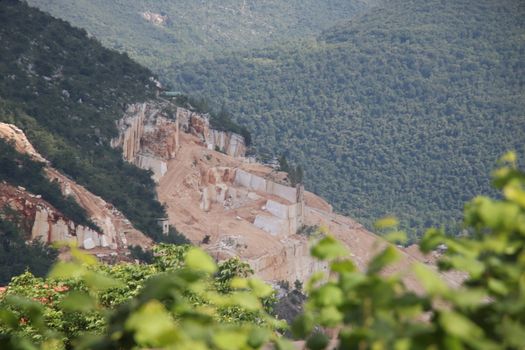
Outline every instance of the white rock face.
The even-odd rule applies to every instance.
[[[48,211],[44,208],[43,208],[36,211],[35,217],[32,229],[32,239],[38,239],[43,242],[47,242],[49,240],[48,237],[50,231],[48,219]]]
[[[81,225],[77,225],[73,222],[61,216],[51,208],[41,207],[37,207],[30,237],[34,240],[39,240],[45,243],[60,242],[74,242],[79,248],[91,249],[97,246],[108,246],[101,243],[107,241],[107,237],[96,232],[90,228]]]
[[[157,13],[151,12],[152,11],[147,11],[142,13],[142,17],[147,21],[155,25],[159,26],[163,26],[167,23],[168,19],[168,16]]]
[[[246,151],[245,140],[241,135],[211,129],[208,116],[196,113],[183,108],[177,108],[175,118],[166,111],[174,106],[166,102],[146,102],[148,103],[133,104],[129,106],[124,116],[116,123],[120,134],[110,142],[113,148],[122,147],[123,159],[143,169],[150,169],[153,173],[153,179],[158,183],[167,171],[167,161],[174,158],[179,144],[179,137],[178,133],[182,130],[200,137],[204,145],[211,150],[217,149],[233,157],[243,157]]]
[[[83,241],[83,245],[84,249],[90,250],[91,249],[95,248],[96,246],[92,238],[88,238]]]
[[[209,115],[203,115],[178,107],[177,110],[177,120],[182,130],[193,134],[199,136],[208,149],[213,150],[217,149],[233,157],[244,157],[246,152],[246,146],[244,137],[236,133],[216,130],[211,128],[209,120]]]
[[[254,226],[255,226],[275,236],[288,233],[288,224],[287,220],[281,219],[275,216],[257,215],[254,222]]]
[[[267,280],[271,280],[275,281],[284,280],[288,281],[292,284],[295,280],[306,281],[314,272],[323,271],[327,271],[328,267],[327,263],[318,260],[311,257],[310,252],[310,245],[301,240],[293,239],[282,240],[283,245],[280,251],[270,255],[263,256],[253,259],[248,259],[250,266],[256,271],[258,275]]]
[[[41,156],[34,148],[25,135],[23,131],[14,125],[5,123],[0,123],[0,138],[13,142],[15,149],[20,153],[29,155],[33,159],[40,162],[48,163],[46,159]]]
[[[249,173],[241,169],[237,169],[234,184],[240,186],[245,187],[252,190],[259,191],[280,197],[292,203],[296,203],[301,200],[298,196],[298,189],[273,182],[265,179],[259,176]]]
[[[117,127],[119,131],[119,134],[117,138],[111,140],[111,146],[115,148],[118,147],[122,147],[123,154],[123,158],[129,162],[133,162],[140,149],[140,141],[144,133],[144,125],[146,104],[134,104],[129,106],[124,117],[117,121]]]
[[[155,156],[137,154],[135,163],[139,168],[151,170],[153,173],[152,177],[155,182],[159,182],[162,177],[164,176],[167,171],[167,162],[161,159],[154,157]]]

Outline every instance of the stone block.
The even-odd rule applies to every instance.
[[[289,218],[289,210],[288,206],[285,205],[272,200],[268,200],[266,204],[266,210],[272,214],[273,215],[281,219],[288,220]]]
[[[264,231],[276,236],[284,234],[288,231],[288,224],[286,220],[280,219],[274,216],[257,215],[253,224]]]
[[[86,238],[83,242],[83,248],[87,250],[89,250],[95,248],[96,246],[92,238]]]

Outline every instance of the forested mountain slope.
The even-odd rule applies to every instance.
[[[463,203],[476,194],[490,191],[488,175],[499,155],[510,148],[525,154],[525,2],[514,0],[494,1],[490,0],[428,1],[394,0],[370,11],[365,15],[326,31],[315,41],[305,41],[296,45],[235,54],[218,59],[174,66],[170,77],[177,89],[225,104],[240,122],[252,128],[259,151],[276,154],[284,153],[305,167],[307,188],[328,198],[340,210],[369,224],[374,219],[386,214],[399,215],[405,227],[416,229],[457,219]]]
[[[132,0],[28,0],[29,4],[36,6],[87,30],[101,40],[104,45],[128,52],[133,58],[157,71],[173,62],[188,61],[209,57],[218,52],[247,49],[265,46],[272,42],[304,37],[306,35],[316,35],[322,30],[328,28],[338,21],[345,20],[368,6],[376,0],[218,0],[211,1],[195,0],[148,0],[144,1]]]
[[[127,103],[138,102],[154,97],[155,87],[150,78],[153,74],[124,55],[105,49],[96,40],[88,38],[85,31],[72,27],[64,21],[55,19],[19,1],[7,0],[0,3],[0,122],[12,123],[23,129],[33,145],[53,166],[117,207],[130,219],[137,228],[155,238],[161,234],[156,219],[165,215],[162,207],[155,197],[154,183],[147,172],[136,168],[124,162],[119,151],[110,148],[109,141],[116,133],[115,121],[123,115]],[[37,170],[24,173],[25,181],[38,180],[40,168],[28,167]],[[2,179],[10,181],[9,176],[20,176],[15,170],[3,169]],[[13,156],[4,159],[4,165],[16,163]]]

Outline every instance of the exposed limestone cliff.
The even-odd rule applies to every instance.
[[[210,127],[209,116],[190,111],[179,107],[177,110],[176,118],[182,130],[197,136],[201,139],[208,149],[213,150],[217,150],[233,157],[244,157],[246,152],[246,147],[244,137],[235,133],[215,130]]]
[[[183,108],[178,108],[165,101],[150,102],[130,105],[125,114],[116,124],[120,134],[110,142],[113,148],[122,148],[124,159],[143,169],[150,169],[153,173],[153,178],[157,183],[167,171],[167,161],[174,158],[179,144],[180,132],[191,133],[199,137],[208,149],[218,149],[225,153],[234,157],[244,157],[246,149],[245,142],[243,137],[234,133],[215,130],[211,129],[208,116],[196,113]]]
[[[22,213],[24,219],[31,223],[30,233],[33,239],[40,238],[49,243],[57,241],[76,241],[81,248],[90,249],[97,247],[105,247],[113,250],[126,248],[128,244],[133,244],[138,241],[147,243],[150,241],[142,233],[135,229],[122,213],[101,198],[93,194],[52,167],[33,147],[26,137],[22,130],[11,124],[0,123],[0,137],[13,143],[16,150],[29,155],[35,160],[46,164],[45,171],[49,179],[58,183],[64,195],[71,196],[85,209],[88,216],[102,231],[96,232],[89,228],[74,223],[46,202],[38,198],[38,194],[29,194],[23,190],[11,191],[8,185],[4,183],[0,205],[5,204]],[[29,200],[29,198],[37,198],[38,200]]]
[[[33,240],[39,240],[46,243],[61,241],[62,242],[75,242],[78,246],[87,249],[91,249],[97,246],[108,247],[109,243],[106,236],[95,231],[88,227],[78,225],[66,217],[47,202],[42,199],[37,195],[33,195],[29,193],[22,188],[16,188],[5,183],[0,183],[0,208],[4,209],[8,208],[17,213],[19,219],[23,221],[21,226],[30,236],[29,238]]]

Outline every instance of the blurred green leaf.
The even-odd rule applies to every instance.
[[[276,350],[297,350],[293,343],[292,344],[289,340],[281,338],[276,338],[275,340],[275,344]]]
[[[338,258],[345,257],[349,255],[349,253],[345,247],[332,236],[326,236],[311,248],[311,255],[321,260],[330,260]]]
[[[138,344],[143,346],[150,347],[166,346],[174,343],[180,338],[179,333],[172,318],[162,304],[159,301],[153,300],[145,304],[130,316],[125,323],[125,329],[134,332],[134,337]]]
[[[432,295],[445,295],[450,291],[447,285],[440,277],[436,272],[421,264],[418,263],[413,266],[413,270],[418,279],[421,283],[427,292]]]
[[[96,302],[91,296],[86,293],[77,291],[69,292],[60,303],[60,307],[66,311],[75,311],[86,312],[93,311],[96,307]]]
[[[295,338],[305,338],[309,333],[313,331],[315,325],[315,321],[311,314],[302,314],[297,317],[292,323],[291,329],[293,334]]]
[[[250,332],[248,336],[248,340],[247,342],[249,346],[256,349],[261,347],[267,343],[268,343],[271,334],[270,333],[267,329],[259,328],[255,328],[250,331]]]
[[[98,291],[104,291],[113,288],[123,287],[123,284],[119,281],[109,277],[97,272],[91,271],[87,271],[84,276],[84,280],[87,285],[93,290]]]
[[[94,266],[98,264],[98,263],[97,259],[93,255],[83,252],[76,248],[72,248],[70,252],[74,259],[81,264],[84,264],[90,266]]]
[[[248,340],[247,334],[238,331],[230,330],[219,330],[214,333],[212,337],[214,343],[218,349],[225,350],[236,350],[243,349]]]
[[[396,227],[399,225],[399,221],[395,217],[389,216],[378,220],[375,222],[374,227],[378,230],[383,230],[383,229]]]
[[[355,265],[351,260],[347,259],[348,260],[336,261],[332,262],[330,266],[331,271],[340,273],[344,273],[355,272],[357,269]]]
[[[340,305],[343,301],[343,294],[341,290],[337,285],[331,284],[325,284],[312,294],[313,299],[318,306],[336,306]]]
[[[401,231],[396,231],[388,233],[382,237],[390,243],[397,244],[402,244],[406,242],[407,240],[407,236],[405,232]]]
[[[85,272],[84,268],[80,265],[75,263],[65,262],[58,262],[52,269],[49,274],[49,278],[62,279],[70,279],[78,278],[82,277]]]
[[[329,342],[329,338],[324,334],[320,333],[315,333],[307,339],[306,345],[308,349],[313,350],[320,350],[324,349],[328,346]]]
[[[17,318],[14,313],[6,309],[0,309],[0,325],[2,324],[8,327],[13,329],[18,328],[19,323]]]
[[[327,307],[323,307],[320,312],[319,317],[319,322],[322,326],[327,327],[336,327],[343,319],[343,314],[334,306],[329,306]]]
[[[369,275],[377,273],[382,270],[386,266],[395,262],[400,258],[398,251],[392,245],[388,245],[382,252],[378,254],[372,259],[368,265],[368,269],[367,272]]]
[[[259,300],[258,300],[256,296],[248,292],[233,292],[230,297],[230,305],[237,305],[247,310],[251,311],[255,311],[261,309],[261,304]]]
[[[464,316],[456,312],[452,311],[442,311],[439,316],[439,323],[448,333],[461,339],[467,341],[474,339],[480,340],[483,336],[483,331],[474,323],[470,320]]]
[[[272,287],[264,282],[256,278],[250,278],[248,282],[249,285],[253,292],[257,297],[262,298],[270,296],[274,291]]]
[[[426,232],[419,243],[420,250],[424,253],[428,253],[435,249],[441,244],[444,242],[444,237],[443,233],[439,230],[435,229],[430,229],[426,231]]]
[[[193,246],[187,253],[185,258],[186,264],[188,268],[209,273],[213,273],[217,271],[217,266],[211,257],[207,253],[200,249]]]

